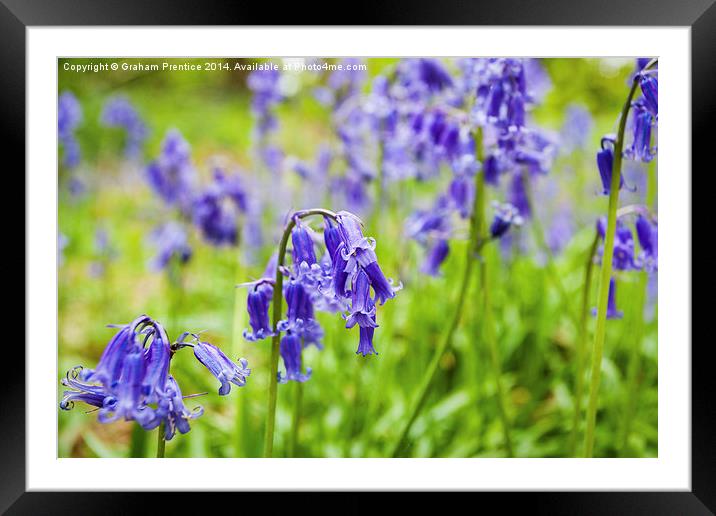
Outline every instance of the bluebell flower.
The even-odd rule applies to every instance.
[[[242,388],[246,383],[246,378],[250,375],[251,371],[248,367],[248,362],[243,358],[239,359],[238,364],[229,359],[219,348],[207,342],[202,341],[195,335],[195,340],[192,347],[196,357],[221,383],[218,393],[223,396],[229,394],[232,384]]]
[[[629,270],[635,268],[634,259],[634,244],[633,235],[631,229],[624,224],[618,223],[616,229],[613,254],[613,267],[618,270]]]
[[[451,182],[448,189],[448,192],[453,203],[461,218],[465,219],[469,217],[472,210],[472,206],[475,193],[474,188],[474,181],[469,176],[455,176]]]
[[[432,276],[436,276],[439,274],[439,270],[449,253],[449,242],[445,239],[437,239],[430,248],[421,267],[421,272]]]
[[[151,261],[149,266],[156,271],[164,269],[169,265],[171,260],[176,260],[182,264],[188,262],[192,255],[192,250],[188,243],[186,232],[182,226],[175,222],[169,222],[154,229],[150,235],[150,242],[157,249],[157,253]]]
[[[199,417],[204,413],[203,407],[197,406],[193,410],[189,410],[184,404],[184,398],[178,384],[172,375],[168,375],[165,392],[158,402],[157,415],[162,419],[165,424],[164,431],[164,439],[168,441],[172,439],[178,430],[182,434],[187,434],[190,430],[189,420]]]
[[[625,156],[636,161],[645,162],[651,161],[656,155],[656,149],[652,147],[651,143],[652,137],[652,129],[656,124],[656,120],[652,114],[641,100],[632,104],[632,117],[630,118],[633,134],[633,140],[631,146],[626,149]]]
[[[514,174],[510,183],[507,195],[509,203],[516,208],[519,214],[524,218],[530,218],[532,211],[527,193],[525,182],[525,178],[520,174]]]
[[[656,271],[658,267],[658,228],[657,224],[650,222],[646,217],[639,215],[636,220],[635,225],[638,239],[641,250],[635,262],[636,266],[650,273]]]
[[[616,304],[615,295],[616,297],[616,288],[615,279],[612,277],[609,284],[608,303],[606,317],[608,319],[621,319],[623,316],[623,312],[617,309]],[[593,307],[592,311],[592,315],[595,316],[597,315],[597,309]]]
[[[302,346],[300,337],[289,330],[280,341],[280,354],[283,360],[285,369],[285,374],[278,373],[278,379],[279,383],[285,383],[289,381],[305,382],[311,377],[311,368],[307,368],[305,373],[302,372]]]
[[[238,217],[248,211],[248,193],[238,175],[227,176],[222,169],[217,167],[213,172],[213,182],[200,194],[193,200],[192,211],[193,221],[200,229],[205,239],[210,243],[217,246],[238,244],[239,236]]]
[[[247,309],[249,316],[249,323],[253,332],[253,334],[244,329],[243,337],[251,341],[264,339],[273,335],[273,329],[269,320],[269,308],[271,304],[273,293],[273,280],[267,278],[259,281],[250,286],[247,299]]]
[[[99,411],[98,418],[100,422],[105,423],[113,422],[118,420],[137,421],[144,429],[149,430],[157,427],[161,423],[154,410],[148,406],[143,391],[143,382],[146,371],[146,364],[143,351],[135,347],[126,355],[122,357],[120,374],[121,380],[116,383],[114,390],[116,402],[102,407]]]
[[[488,123],[504,128],[519,128],[525,125],[525,104],[531,100],[527,94],[524,64],[521,59],[501,58],[482,59],[474,74],[477,76],[476,101],[472,113],[474,121],[479,125],[484,125]]]
[[[126,132],[125,156],[128,158],[135,158],[140,154],[141,148],[148,134],[147,128],[136,109],[127,98],[121,97],[112,97],[104,104],[101,116],[101,122],[105,125],[111,127],[122,127]]]
[[[631,270],[635,268],[634,243],[632,231],[621,220],[617,220],[614,240],[613,257],[613,267],[617,270]],[[604,240],[606,233],[607,220],[604,216],[597,220],[597,232],[601,239]],[[603,256],[603,246],[598,249],[598,257]]]
[[[649,110],[654,117],[658,117],[658,80],[655,75],[649,72],[641,73],[640,80],[640,86],[647,109]]]
[[[610,137],[604,137],[602,140],[602,146],[601,150],[597,152],[596,158],[604,195],[609,195],[611,186],[614,158],[614,152],[612,146],[614,142]],[[624,182],[623,177],[620,177],[619,188],[623,188]]]
[[[378,354],[373,345],[373,340],[375,328],[371,327],[359,327],[359,347],[355,354],[360,354],[365,357],[367,355],[374,354]]]
[[[427,86],[430,91],[440,91],[445,88],[453,86],[453,81],[449,73],[439,60],[430,58],[421,58],[419,61],[419,76],[421,81]]]
[[[636,61],[636,71],[638,72],[642,70],[651,60],[653,58],[637,58]]]
[[[362,327],[377,327],[375,315],[377,310],[372,302],[370,294],[370,289],[371,283],[366,273],[361,270],[357,275],[351,292],[352,304],[350,309],[351,313],[346,320],[346,328],[351,328],[357,324]]]
[[[290,279],[284,289],[284,295],[287,305],[287,315],[288,319],[279,322],[278,327],[278,331],[285,331],[289,330],[300,338],[304,346],[311,344],[315,345],[321,350],[321,340],[323,336],[323,330],[319,323],[315,320],[314,299],[316,299],[315,293],[316,285],[310,282],[306,287],[300,278],[298,279]]]
[[[337,249],[342,241],[340,231],[330,218],[326,217],[324,219],[324,241],[327,251],[328,256],[332,259]]]
[[[195,172],[191,163],[191,149],[189,145],[177,130],[170,130],[164,138],[160,156],[146,167],[146,176],[150,186],[154,191],[158,195],[169,205],[177,205],[183,209],[187,209],[192,196],[194,186]]]
[[[165,440],[171,440],[176,432],[185,433],[190,430],[188,421],[201,415],[204,411],[199,407],[190,412],[184,405],[181,391],[174,377],[169,374],[170,361],[175,352],[186,346],[194,347],[196,357],[222,382],[220,394],[228,394],[231,382],[240,386],[245,384],[246,378],[250,373],[245,360],[241,359],[238,365],[233,363],[216,347],[208,343],[199,341],[197,335],[186,332],[172,346],[162,325],[143,314],[130,323],[120,327],[105,349],[96,368],[92,370],[78,366],[69,371],[61,383],[70,389],[64,391],[59,407],[64,410],[72,409],[76,401],[80,401],[98,409],[98,419],[102,424],[120,420],[135,421],[146,430],[150,430],[165,422]],[[193,334],[196,343],[184,343],[184,337]]]
[[[279,71],[272,68],[253,70],[247,77],[247,85],[252,93],[252,97],[251,108],[256,118],[256,124],[255,128],[258,139],[263,140],[269,132],[274,131],[277,127],[277,121],[273,111],[274,107],[285,98],[280,89],[280,81],[281,75]]]
[[[151,401],[156,397],[160,397],[165,391],[172,351],[170,342],[165,330],[160,324],[150,324],[140,333],[145,342],[151,337],[151,341],[144,354],[144,358],[146,369],[141,385],[141,393]],[[149,323],[149,317],[146,322]]]
[[[63,147],[64,154],[63,159],[64,166],[71,168],[75,167],[79,164],[81,157],[79,143],[75,135],[75,131],[82,119],[82,111],[80,103],[74,95],[70,92],[63,92],[58,99],[58,138]]]
[[[500,170],[499,162],[497,157],[493,154],[489,154],[485,159],[483,165],[483,170],[485,182],[490,185],[497,186],[499,182]]]
[[[507,203],[501,204],[495,201],[493,205],[495,212],[490,228],[490,235],[494,238],[499,238],[506,234],[509,229],[513,226],[519,226],[523,223],[523,219],[518,209],[511,204]]]
[[[310,229],[298,219],[291,233],[291,237],[293,249],[292,250],[293,262],[297,267],[304,263],[310,266],[317,263],[316,255],[314,248],[313,239],[310,233]]]
[[[70,390],[65,390],[59,406],[64,410],[71,410],[74,406],[75,402],[82,402],[94,407],[100,408],[114,404],[116,400],[104,386],[100,385],[95,385],[81,381],[82,370],[82,366],[76,366],[67,372],[66,377],[62,379],[61,384],[72,389]]]

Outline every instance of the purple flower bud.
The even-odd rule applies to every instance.
[[[180,388],[173,376],[169,375],[167,381],[166,389],[164,395],[158,403],[158,407],[157,412],[163,420],[165,424],[164,435],[164,439],[168,441],[172,439],[177,431],[184,435],[190,431],[189,420],[197,418],[203,414],[203,409],[200,405],[191,411],[187,409],[183,402],[183,397]]]
[[[486,157],[483,165],[484,175],[486,183],[494,186],[498,186],[500,172],[498,160],[496,156],[491,154]]]
[[[342,241],[339,228],[334,224],[330,218],[326,217],[324,219],[324,240],[328,255],[332,260],[336,250]]]
[[[614,158],[614,154],[612,149],[608,147],[606,148],[602,148],[597,154],[597,163],[603,188],[603,195],[609,195],[611,186]],[[623,177],[620,177],[619,188],[622,189],[624,182]]]
[[[520,174],[514,174],[511,182],[509,186],[508,194],[509,204],[515,207],[520,215],[524,218],[529,218],[531,215],[531,208],[525,185],[525,178]]]
[[[356,354],[360,354],[365,357],[366,355],[373,354],[379,354],[375,350],[373,346],[373,338],[375,329],[372,327],[359,327],[359,345]]]
[[[294,321],[300,319],[304,321],[310,320],[314,318],[314,311],[311,299],[301,283],[295,280],[291,280],[288,284],[285,290],[285,296],[287,304],[288,317],[289,321]]]
[[[641,248],[641,252],[636,262],[636,266],[650,272],[657,270],[658,256],[658,226],[652,223],[645,217],[638,215],[635,225],[639,244]]]
[[[121,376],[122,382],[118,382],[114,390],[117,401],[100,409],[98,416],[100,422],[107,423],[123,419],[127,421],[135,420],[146,430],[156,428],[160,422],[153,410],[142,401],[143,381],[146,370],[146,364],[143,351],[139,349],[135,349],[125,356],[122,362]]]
[[[346,328],[351,328],[356,324],[362,327],[377,327],[376,320],[376,308],[370,296],[370,282],[366,273],[361,270],[358,272],[352,292],[352,301],[351,312],[346,323]]]
[[[651,113],[640,103],[634,103],[633,108],[632,129],[633,127],[633,141],[630,148],[626,151],[625,155],[631,159],[642,162],[648,162],[652,160],[656,154],[656,150],[651,147],[652,131],[652,127],[655,123],[655,119]]]
[[[220,381],[221,385],[218,393],[223,396],[229,394],[232,383],[240,388],[246,384],[246,378],[250,375],[251,371],[248,367],[247,361],[243,358],[239,359],[239,364],[234,363],[217,347],[207,342],[201,342],[197,337],[193,347],[194,353],[197,359]]]
[[[296,222],[296,226],[292,229],[291,236],[293,248],[293,263],[297,266],[305,262],[309,265],[313,265],[317,262],[313,244],[313,240],[306,226],[299,221]]]
[[[609,319],[621,319],[623,316],[623,312],[617,309],[616,304],[615,297],[616,287],[614,278],[612,277],[609,284],[608,303],[606,318]],[[597,309],[593,307],[592,311],[592,315],[595,316],[597,315]]]
[[[142,393],[146,396],[152,398],[157,395],[161,395],[166,390],[166,380],[168,376],[169,366],[171,355],[171,351],[169,339],[164,329],[158,322],[147,328],[148,332],[144,333],[147,337],[152,336],[152,341],[146,352],[146,373],[142,383]]]
[[[279,371],[278,376],[279,383],[285,383],[289,381],[305,382],[311,377],[311,369],[307,367],[305,375],[302,371],[302,348],[300,338],[290,331],[281,339],[280,346],[280,354],[283,360],[286,372],[284,377]]]
[[[449,87],[453,87],[453,82],[448,72],[438,60],[434,59],[422,58],[424,59],[419,59],[419,75],[420,79],[428,88],[431,92],[437,92]]]
[[[472,210],[472,205],[474,194],[474,186],[473,181],[468,177],[460,176],[454,178],[450,183],[448,192],[455,207],[463,219],[468,218]]]
[[[616,229],[613,254],[613,267],[617,270],[630,270],[634,268],[634,244],[633,235],[631,229],[624,224],[619,222]]]
[[[438,239],[429,250],[425,259],[421,267],[421,272],[433,276],[438,276],[440,267],[447,257],[449,253],[449,245],[447,240],[443,239]]]
[[[648,73],[641,74],[640,80],[640,85],[647,107],[653,116],[658,116],[658,80],[655,75]]]
[[[249,323],[253,331],[253,334],[244,329],[243,337],[250,341],[260,340],[273,335],[273,329],[269,321],[269,309],[273,293],[273,287],[269,282],[259,282],[250,288],[247,299],[247,309],[249,316]]]
[[[507,233],[511,226],[519,226],[523,223],[523,219],[520,215],[518,209],[514,206],[508,203],[501,204],[494,201],[493,206],[495,210],[495,214],[490,227],[490,233],[493,238],[499,238]]]

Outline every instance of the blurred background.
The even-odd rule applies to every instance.
[[[448,323],[460,285],[465,244],[458,231],[438,277],[420,273],[426,250],[406,233],[406,222],[417,209],[429,210],[436,196],[447,189],[452,173],[443,168],[428,178],[411,177],[386,184],[386,203],[380,206],[370,183],[365,191],[374,200],[354,209],[348,192],[336,196],[301,173],[301,165],[315,167],[322,149],[338,148],[340,141],[325,90],[331,85],[331,71],[282,71],[279,98],[270,105],[276,126],[260,134],[256,103],[261,89],[250,88],[250,71],[235,68],[262,60],[222,59],[141,59],[141,63],[218,63],[218,70],[174,72],[120,70],[86,74],[64,69],[66,65],[139,60],[70,59],[58,61],[58,95],[71,94],[69,131],[59,130],[59,258],[58,401],[62,396],[61,378],[76,364],[93,367],[116,330],[106,325],[127,323],[144,312],[163,323],[172,340],[185,330],[198,332],[233,358],[246,357],[252,370],[246,386],[218,397],[218,382],[185,350],[179,351],[170,364],[184,394],[209,393],[186,401],[189,408],[202,404],[205,415],[191,421],[191,431],[167,442],[167,457],[261,457],[268,377],[269,341],[248,342],[241,334],[248,325],[245,289],[234,286],[260,277],[278,241],[285,216],[293,209],[320,207],[356,210],[366,223],[365,234],[377,238],[376,251],[384,273],[404,285],[397,297],[379,308],[379,326],[374,343],[379,355],[357,356],[358,329],[346,330],[339,314],[318,313],[324,332],[324,349],[306,348],[303,359],[314,373],[303,387],[297,450],[288,450],[292,416],[298,394],[294,381],[278,387],[276,456],[333,457],[385,457]],[[576,326],[569,312],[579,310],[585,266],[597,219],[607,211],[595,158],[602,135],[613,133],[635,69],[635,59],[533,59],[530,77],[539,94],[529,114],[530,122],[549,136],[556,150],[547,173],[533,180],[533,216],[503,242],[488,249],[497,338],[515,455],[522,457],[560,457],[573,455]],[[608,321],[596,439],[595,456],[654,457],[657,453],[657,335],[656,274],[645,280],[642,272],[619,272],[616,303],[625,316]],[[442,360],[437,380],[411,432],[408,457],[497,457],[505,455],[488,349],[479,337],[476,283],[451,351]],[[217,170],[242,182],[247,208],[237,213],[236,241],[210,242],[200,229],[156,196],[147,177],[148,164],[162,155],[162,144],[170,130],[177,130],[190,147],[189,161],[197,188],[210,188]],[[99,423],[91,408],[78,403],[72,411],[58,411],[59,457],[153,456],[156,438],[131,422]],[[619,205],[655,203],[656,167],[625,160],[625,183]],[[399,64],[396,59],[366,59],[356,95],[369,95],[376,76],[390,76]],[[180,267],[162,266],[162,246],[171,239],[191,255]],[[267,171],[268,150],[279,154],[278,175]],[[548,253],[537,244],[536,221],[549,247]],[[340,177],[344,164],[335,159],[328,173]],[[491,198],[504,200],[506,184],[491,190]],[[457,76],[460,67],[447,58],[443,65]],[[166,228],[181,227],[183,237],[172,237]],[[596,306],[597,285],[593,285],[590,306]],[[650,284],[643,300],[644,280]]]

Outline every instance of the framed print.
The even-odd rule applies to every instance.
[[[691,338],[691,246],[692,218],[691,171],[706,156],[706,120],[712,106],[715,6],[691,1],[680,7],[632,2],[609,9],[555,2],[549,9],[518,9],[510,3],[463,13],[449,3],[440,13],[421,8],[396,21],[417,26],[249,26],[223,3],[165,10],[128,2],[117,6],[3,2],[4,78],[9,150],[26,170],[26,348],[12,348],[25,371],[12,379],[4,425],[3,507],[11,513],[62,512],[60,500],[78,500],[90,512],[114,495],[86,491],[528,491],[520,499],[549,513],[629,512],[708,514],[716,505],[708,362]],[[141,499],[129,497],[117,502],[130,511]]]

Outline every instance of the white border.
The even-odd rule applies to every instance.
[[[339,489],[630,490],[690,490],[690,344],[690,163],[690,28],[302,28],[56,28],[34,27],[27,29],[27,260],[27,391],[27,490],[248,489]],[[546,56],[659,56],[660,103],[659,192],[660,230],[659,409],[659,459],[284,459],[280,463],[259,459],[173,459],[169,462],[150,459],[56,459],[57,417],[55,344],[57,332],[56,281],[56,181],[56,57],[89,55],[105,56],[485,56],[515,55]]]

